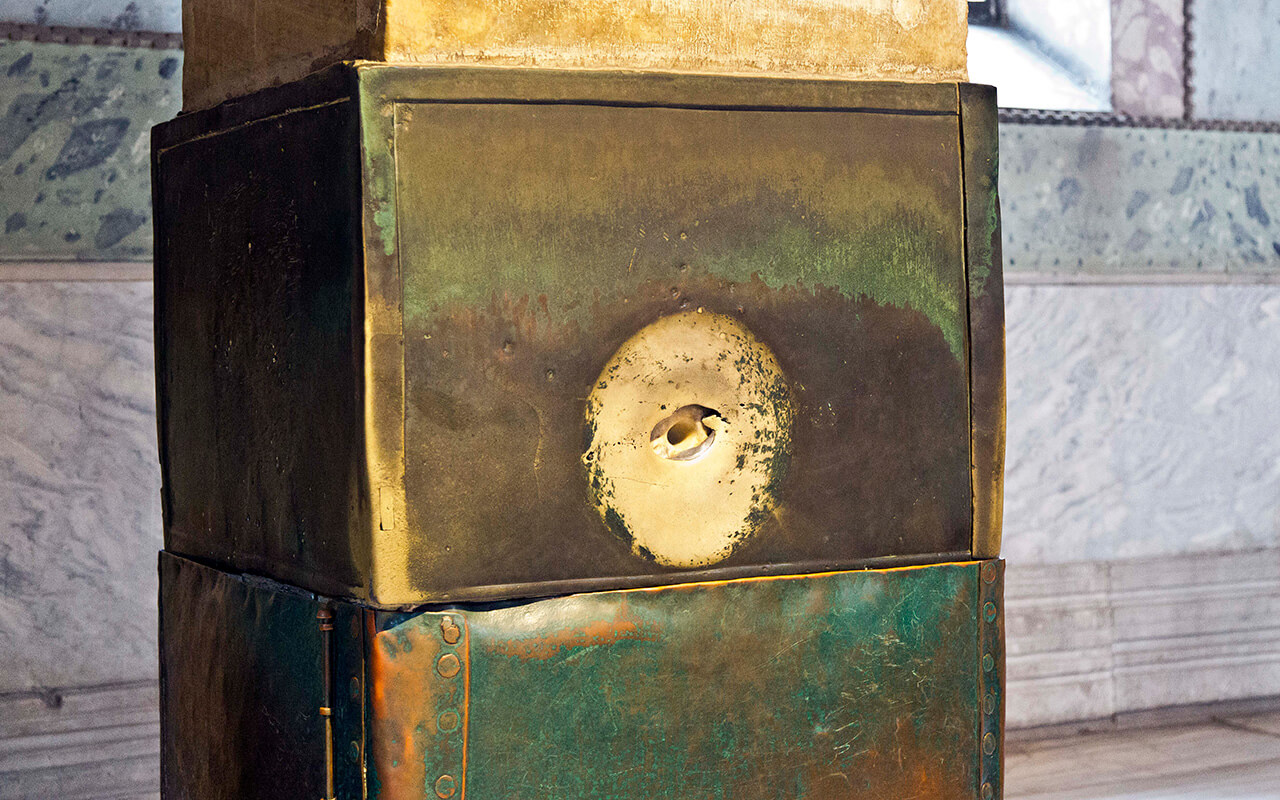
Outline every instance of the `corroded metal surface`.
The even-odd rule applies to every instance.
[[[996,254],[965,239],[976,230],[995,241],[994,192],[994,182],[965,183],[971,154],[994,151],[994,115],[962,114],[962,104],[993,104],[956,87],[779,79],[347,66],[159,128],[157,138],[159,354],[168,547],[181,552],[389,607],[442,599],[534,596],[576,589],[669,583],[710,577],[821,570],[856,564],[956,559],[990,538],[999,441],[988,436],[998,394],[985,389],[1002,352],[995,319],[968,298],[1000,296]],[[752,518],[753,532],[713,565],[653,557],[601,518],[583,461],[592,440],[586,404],[611,357],[634,334],[657,320],[698,310],[742,324],[774,355],[792,399],[789,462]],[[634,433],[647,448],[662,399]],[[969,392],[983,397],[970,418]]]
[[[773,354],[733,317],[698,309],[659,318],[626,341],[603,368],[587,400],[583,461],[591,499],[610,532],[631,544],[633,552],[665,566],[696,567],[718,563],[757,531],[778,505],[778,491],[788,472],[794,411],[791,390]]]
[[[942,800],[977,797],[978,698],[977,563],[911,569],[760,579],[575,596],[465,614],[470,640],[466,795],[472,798],[762,798],[925,797]],[[395,640],[413,643],[409,658],[441,641],[437,614],[400,620],[382,616],[373,651]],[[383,776],[405,768],[387,766],[401,751],[374,745],[371,766],[386,800],[421,797],[422,776],[403,783]],[[415,675],[420,695],[435,693],[439,677],[408,667],[394,673],[372,670],[374,685]],[[425,714],[399,724],[417,728],[420,749],[435,741],[426,721],[442,707],[432,705]],[[450,769],[424,753],[426,785]]]
[[[983,800],[990,800],[1003,797],[1005,707],[1004,561],[990,560],[981,563],[979,571],[978,614],[980,674],[979,683],[980,724],[979,729],[979,797]]]
[[[335,792],[340,800],[365,797],[393,800],[516,800],[520,798],[768,798],[927,797],[933,800],[978,800],[986,782],[998,798],[1001,690],[999,561],[728,581],[570,596],[522,603],[405,613],[378,612],[307,595],[279,584],[233,576],[168,555],[161,557],[164,588],[165,785],[168,797],[321,797],[326,767],[322,717],[316,712],[323,680],[317,610],[333,609],[332,652]]]
[[[335,792],[345,800],[363,796],[360,760],[364,736],[363,631],[360,609],[344,604],[332,605],[332,659],[326,668],[334,690],[330,725],[338,756],[327,760],[324,688],[326,673],[320,611],[329,606],[314,596],[285,587],[226,574],[162,552],[160,559],[160,647],[162,792],[167,799],[242,800],[249,798],[326,798],[331,769]]]

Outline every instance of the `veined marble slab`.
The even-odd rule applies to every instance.
[[[149,155],[150,127],[175,115],[180,107],[181,51],[0,41],[0,207],[0,260],[88,259],[105,261],[150,260],[151,253]]]
[[[1042,563],[1088,561],[1273,547],[1280,544],[1280,285],[1162,286],[1006,286],[1008,365],[1008,439],[1006,473],[1004,553],[1011,562]]]
[[[156,668],[156,554],[162,545],[154,395],[151,286],[147,283],[0,283],[0,693],[43,687],[81,686],[152,677]]]
[[[1184,90],[1183,86],[1184,0],[1111,0],[1111,32],[1112,48],[1111,85],[1113,106],[1116,111],[1145,117],[1181,117],[1184,112]]]
[[[1014,282],[1021,275],[1093,275],[1157,273],[1199,274],[1276,273],[1280,270],[1280,134],[1049,125],[1001,125],[1001,192],[1006,275]]]
[[[1280,121],[1280,95],[1277,95],[1275,78],[1280,64],[1280,0],[1235,0],[1230,3],[1196,2],[1192,7],[1191,31],[1194,44],[1192,98],[1194,113],[1199,118]]]

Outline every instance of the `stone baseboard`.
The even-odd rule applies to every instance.
[[[1007,573],[1006,616],[1008,643],[1008,725],[1016,728],[1105,719],[1136,711],[1280,695],[1280,550],[1270,549],[1245,553],[1209,554],[1110,562],[1054,565],[1010,565]]]

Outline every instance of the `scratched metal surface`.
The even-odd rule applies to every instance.
[[[859,559],[968,551],[971,528],[964,251],[959,123],[955,114],[695,107],[626,107],[627,96],[601,97],[601,105],[415,104],[410,93],[395,109],[398,259],[403,280],[405,487],[410,572],[423,592],[601,576],[671,573],[661,556],[641,546],[620,488],[646,476],[583,468],[598,432],[587,423],[586,397],[609,380],[601,371],[624,340],[656,320],[686,311],[728,315],[754,333],[777,357],[796,408],[788,461],[779,450],[753,512],[760,520],[713,568],[753,568],[773,564],[848,564]],[[669,520],[688,538],[701,535],[690,514],[672,507]],[[484,560],[465,556],[480,539],[486,542]],[[675,86],[669,104],[689,103]],[[600,498],[604,524],[588,498]],[[675,403],[707,402],[693,393]],[[719,503],[713,488],[702,501]]]
[[[0,41],[0,193],[0,260],[150,261],[152,240],[150,205],[149,156],[150,127],[175,115],[180,105],[181,51]]]
[[[526,70],[365,67],[332,69],[312,79],[178,119],[158,129],[158,343],[168,548],[388,608],[448,599],[500,599],[705,579],[832,569],[853,565],[955,560],[970,553],[973,528],[969,401],[972,349],[998,360],[999,325],[971,340],[966,260],[990,267],[991,248],[966,247],[963,208],[991,209],[995,183],[963,185],[960,123],[956,86]],[[656,561],[592,499],[584,453],[591,443],[586,401],[621,342],[659,318],[699,309],[737,319],[774,353],[795,401],[787,463],[774,464],[754,517],[760,527],[717,564],[685,569]],[[994,114],[966,128],[975,140],[994,141]],[[976,290],[997,298],[998,271],[988,269]],[[669,524],[696,535],[679,508]],[[996,219],[986,213],[980,230],[992,238]]]
[[[490,609],[464,608],[415,615],[377,614],[368,669],[374,698],[393,695],[399,702],[372,705],[369,797],[398,800],[434,795],[489,800],[556,797],[619,800],[646,798],[808,798],[886,797],[949,800],[984,798],[979,783],[979,563],[787,578],[771,578],[570,596]],[[999,736],[999,718],[989,715],[987,731]],[[992,672],[987,691],[999,694],[998,675]]]

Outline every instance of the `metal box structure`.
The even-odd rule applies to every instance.
[[[236,576],[163,553],[161,557],[163,788],[167,798],[384,798],[391,800],[474,798],[849,798],[918,797],[953,800],[1000,797],[1003,712],[1001,603],[1002,561],[763,578],[573,595],[528,602],[396,614],[311,596],[271,582]]]
[[[172,552],[386,607],[758,575],[989,557],[998,554],[1003,415],[1003,308],[997,245],[994,94],[981,86],[343,65],[293,85],[180,118],[155,130],[157,338],[166,546]],[[627,461],[601,426],[627,425],[644,435],[685,405],[716,411],[728,425],[706,460],[660,472]],[[609,377],[623,346],[660,319],[693,349],[680,355],[698,369],[721,336],[734,374],[713,386],[690,373],[654,390],[655,375],[674,366],[649,360]],[[626,464],[619,475],[586,463],[596,456]],[[680,526],[680,542],[663,541],[664,531]]]
[[[994,92],[989,87],[627,72],[396,66],[354,62],[177,119],[155,129],[156,319],[165,546],[161,559],[163,779],[166,798],[674,798],[999,797],[1003,706],[1002,563],[999,559],[1004,416],[1004,365]]]

